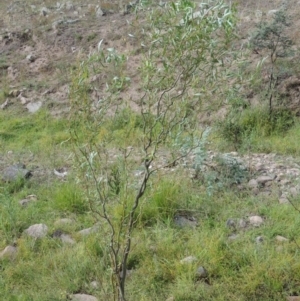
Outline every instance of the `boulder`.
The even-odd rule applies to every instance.
[[[250,226],[251,225],[255,227],[258,227],[262,225],[264,221],[263,221],[262,217],[258,216],[250,216],[249,219]]]
[[[7,246],[4,250],[0,252],[0,260],[5,259],[11,259],[11,260],[15,258],[16,257],[17,249],[16,247],[12,246]]]
[[[42,238],[46,236],[48,231],[48,227],[44,224],[34,224],[24,231],[27,235],[37,239],[38,238]]]
[[[97,301],[99,300],[95,297],[91,295],[83,294],[74,294],[70,297],[73,298],[70,300],[75,301]]]
[[[31,171],[27,170],[25,165],[20,163],[18,164],[12,165],[4,169],[2,175],[2,180],[6,182],[13,182],[21,178],[22,179],[26,179],[33,175],[32,174]]]

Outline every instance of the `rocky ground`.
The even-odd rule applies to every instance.
[[[103,46],[117,49],[119,53],[131,53],[131,57],[127,68],[134,70],[139,59],[138,51],[141,46],[138,37],[141,33],[135,26],[134,2],[124,1],[124,9],[120,12],[118,1],[104,2],[100,5],[97,1],[91,1],[83,4],[79,1],[56,2],[47,1],[42,5],[33,1],[29,3],[12,2],[8,5],[2,0],[1,6],[3,14],[0,26],[0,69],[2,73],[0,77],[1,83],[5,88],[7,97],[4,98],[0,108],[5,109],[11,106],[18,106],[32,113],[43,107],[48,108],[53,115],[57,116],[68,112],[68,86],[70,82],[70,70],[75,63],[89,53],[96,51],[99,42],[103,39]],[[279,8],[283,5],[282,1],[274,1],[260,4],[255,1],[239,1],[237,4],[240,19],[239,26],[240,43],[237,47],[246,47],[251,32],[262,19],[270,19]],[[300,89],[300,80],[297,76],[286,74],[280,85],[281,94],[290,95],[290,101],[296,109],[299,103]],[[290,35],[296,42],[300,40],[298,28],[300,24],[298,11],[291,8],[299,2],[290,0],[287,5],[293,20]],[[126,91],[126,95],[134,99],[139,97],[135,84],[139,75],[132,73],[130,89]],[[263,53],[252,53],[253,67],[265,54]],[[258,102],[257,96],[250,91],[246,91],[253,99],[248,100],[254,103]],[[165,5],[162,1],[158,1],[156,5]],[[297,59],[297,53],[293,60]]]

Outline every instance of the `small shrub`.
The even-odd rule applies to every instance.
[[[142,223],[149,225],[155,223],[159,220],[166,220],[170,218],[173,218],[174,214],[179,207],[180,209],[180,201],[181,195],[180,186],[176,183],[171,182],[166,180],[161,182],[155,191],[152,196],[151,195],[141,208],[140,214],[139,218]]]
[[[225,155],[217,157],[216,161],[218,164],[219,176],[219,180],[224,186],[231,187],[232,185],[236,185],[240,184],[246,180],[247,180],[248,176],[248,171],[246,167],[236,158],[226,154]]]
[[[88,43],[89,42],[93,40],[97,37],[97,34],[95,33],[91,33],[93,34],[89,34],[87,38]],[[82,39],[82,38],[80,35],[81,39]]]
[[[218,131],[220,135],[224,140],[230,144],[234,145],[233,146],[236,151],[238,150],[242,143],[243,130],[241,126],[236,122],[227,118],[226,117],[225,121],[221,122],[217,124]]]
[[[293,41],[289,38],[288,33],[288,29],[291,25],[291,21],[285,9],[277,11],[274,15],[273,20],[269,23],[264,21],[260,23],[257,27],[257,31],[252,35],[250,42],[251,47],[255,49],[263,50],[267,51],[271,67],[268,71],[268,84],[266,90],[266,95],[268,100],[268,104],[269,114],[271,118],[275,107],[276,109],[276,102],[277,91],[277,87],[279,83],[279,77],[281,72],[280,67],[278,63],[278,58],[285,58],[290,57],[293,53],[292,49]]]

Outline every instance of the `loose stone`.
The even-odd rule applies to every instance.
[[[180,263],[183,264],[192,263],[196,261],[197,259],[197,258],[193,256],[189,256],[187,257],[183,258],[185,259],[180,260]]]
[[[255,227],[258,227],[262,225],[263,224],[263,220],[262,217],[258,216],[253,216],[249,217],[250,226],[251,225]]]
[[[287,242],[290,240],[282,236],[278,235],[277,234],[276,239],[278,242]]]
[[[12,260],[16,257],[17,249],[16,247],[12,246],[7,246],[4,250],[0,252],[0,260],[4,259],[8,259]]]
[[[23,232],[27,233],[26,234],[34,238],[42,238],[46,236],[48,231],[48,227],[44,224],[36,224],[31,226]]]
[[[206,269],[202,266],[200,266],[197,268],[196,275],[197,280],[199,280],[204,279],[208,277],[208,273]]]

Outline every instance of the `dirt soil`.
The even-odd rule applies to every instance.
[[[131,10],[127,13],[119,12],[117,0],[101,4],[101,16],[96,16],[99,9],[98,1],[89,1],[83,4],[77,1],[62,3],[51,1],[42,5],[33,1],[29,3],[13,2],[7,5],[5,1],[1,0],[0,5],[3,16],[0,29],[0,68],[1,72],[0,83],[7,93],[6,105],[1,106],[4,110],[9,106],[22,106],[26,110],[33,112],[43,106],[49,109],[53,115],[60,115],[68,110],[68,94],[71,69],[80,60],[96,50],[100,40],[103,40],[104,47],[116,48],[120,53],[132,52],[137,43],[128,36],[133,27],[128,24],[134,23],[135,16]],[[135,65],[135,58],[132,56],[129,66]],[[132,80],[134,84],[135,79],[133,74]]]
[[[8,2],[4,0],[0,0],[0,84],[7,97],[0,102],[1,109],[18,107],[25,111],[34,112],[43,107],[47,108],[56,117],[68,112],[68,95],[71,70],[78,62],[97,49],[99,41],[103,40],[103,47],[115,48],[121,53],[131,53],[127,66],[131,79],[132,84],[125,94],[128,99],[138,99],[140,95],[137,86],[140,77],[136,71],[139,60],[139,51],[141,41],[136,36],[140,30],[137,26],[136,15],[131,1],[124,1],[121,9],[118,1],[85,1],[60,1],[47,0],[42,3],[36,0]],[[262,19],[270,19],[276,10],[286,3],[279,1],[237,0],[236,4],[239,14],[239,41],[236,47],[246,48],[251,33]],[[296,53],[291,62],[295,69],[284,77],[280,85],[281,92],[289,97],[296,108],[299,104],[300,90],[299,69],[296,62],[300,56]],[[300,40],[300,10],[298,1],[290,0],[286,5],[294,24],[289,28],[289,36],[294,40],[297,50]],[[266,54],[261,52],[254,52],[249,55],[254,67]],[[257,96],[251,90],[247,92],[253,102],[257,102]],[[154,1],[154,5],[162,5],[162,1]],[[145,20],[142,11],[139,15],[140,20]]]

